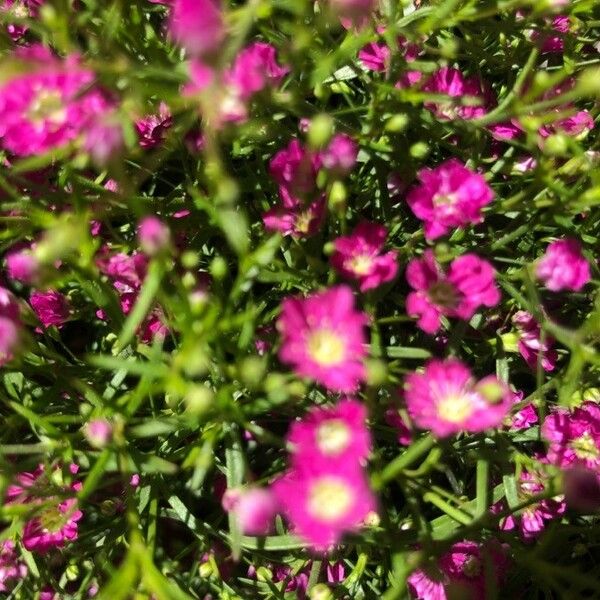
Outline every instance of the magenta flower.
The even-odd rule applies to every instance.
[[[20,311],[18,302],[14,295],[7,289],[0,287],[0,366],[6,365],[12,359],[20,341],[20,334],[22,326],[20,318]]]
[[[361,221],[354,230],[351,235],[338,238],[334,241],[335,251],[330,259],[334,268],[346,278],[355,280],[359,283],[360,289],[363,292],[373,289],[395,278],[398,268],[396,251],[382,252],[387,234],[387,230],[384,226],[366,221]]]
[[[510,430],[517,431],[527,429],[534,425],[538,422],[538,415],[534,405],[531,403],[525,406],[510,417]],[[515,398],[518,403],[522,398],[522,393],[520,398]]]
[[[504,577],[508,566],[508,560],[503,547],[494,540],[484,545],[469,541],[464,541],[453,544],[449,551],[439,557],[435,565],[416,570],[408,577],[408,585],[412,597],[421,600],[448,600],[454,598],[464,600],[481,600],[492,596],[493,592],[488,586],[496,590]],[[486,574],[490,574],[489,581]]]
[[[234,514],[240,529],[244,535],[261,536],[266,535],[270,532],[273,520],[278,510],[278,504],[272,492],[268,489],[252,487],[247,489],[235,490],[229,490],[223,495],[222,503],[225,510]]]
[[[39,14],[39,10],[46,0],[3,0],[0,6],[0,13],[6,13],[19,19],[37,18]],[[24,24],[8,23],[7,30],[13,41],[18,41],[28,32],[28,27]]]
[[[326,459],[314,464],[305,461],[295,466],[272,484],[272,489],[291,524],[295,533],[318,551],[325,551],[329,545],[338,543],[344,533],[358,530],[369,513],[375,509],[376,504],[362,469],[352,462],[330,464]]]
[[[269,163],[269,172],[280,188],[280,194],[284,200],[287,197],[298,197],[303,198],[314,194],[316,190],[316,178],[321,165],[320,156],[303,147],[297,139],[293,139],[287,147],[276,153]]]
[[[377,72],[383,72],[387,70],[391,54],[390,48],[388,46],[385,42],[371,42],[362,48],[358,53],[358,57],[362,64],[369,70]]]
[[[151,256],[159,253],[168,248],[170,241],[170,231],[167,225],[156,216],[150,215],[141,219],[138,225],[138,237],[141,248],[147,255]]]
[[[566,15],[557,15],[552,20],[550,24],[553,33],[548,34],[537,31],[533,31],[531,35],[531,40],[541,47],[541,53],[562,53],[564,49],[564,39],[570,28],[570,18]]]
[[[512,321],[519,331],[518,350],[530,368],[535,370],[537,368],[538,358],[541,352],[541,365],[544,370],[548,372],[554,370],[558,356],[557,352],[554,348],[554,339],[550,336],[546,336],[543,343],[541,337],[541,329],[539,324],[530,313],[523,311],[519,311],[512,317]]]
[[[45,50],[38,51],[34,48],[29,55],[33,56],[28,72],[9,78],[0,88],[0,141],[5,149],[16,155],[25,156],[41,154],[74,142],[97,119],[112,108],[102,93],[90,88],[95,79],[94,73],[80,66],[76,57],[70,57],[63,61],[52,56]]]
[[[595,127],[595,122],[593,116],[586,110],[576,112],[571,116],[560,118],[552,122],[541,127],[538,132],[542,138],[546,138],[553,134],[562,133],[569,136],[577,138],[584,136]]]
[[[147,115],[135,123],[135,127],[137,131],[139,140],[139,145],[145,149],[152,149],[160,145],[164,140],[166,133],[173,123],[173,119],[169,107],[162,101],[159,106],[159,113]]]
[[[436,239],[451,230],[470,224],[476,224],[483,221],[481,209],[492,201],[494,194],[482,175],[468,169],[456,159],[449,159],[434,169],[424,168],[417,173],[420,183],[412,188],[408,194],[407,201],[413,213],[424,222],[425,237],[429,240]]]
[[[370,435],[365,423],[367,415],[364,405],[352,398],[345,398],[332,407],[315,407],[300,421],[293,422],[287,437],[287,441],[293,448],[292,454],[293,464],[301,465],[304,461],[313,464],[325,461],[329,464],[344,463],[356,463],[365,461],[370,451],[371,441]]]
[[[479,381],[473,379],[470,369],[463,363],[456,359],[439,360],[433,359],[427,362],[423,372],[414,372],[406,376],[404,389],[407,408],[412,421],[420,428],[430,430],[437,437],[444,438],[464,430],[471,432],[479,432],[499,426],[511,407],[513,398],[508,387],[494,376],[490,375]]]
[[[27,566],[19,560],[16,550],[14,542],[7,539],[0,542],[0,592],[8,592],[11,587],[19,580],[25,578],[28,572]]]
[[[354,140],[345,134],[336,134],[329,143],[327,147],[322,151],[320,156],[323,167],[339,177],[345,176],[349,174],[355,166],[358,153],[358,146]]]
[[[492,307],[498,304],[501,296],[495,282],[494,270],[490,263],[472,254],[466,254],[454,259],[445,274],[436,261],[432,250],[426,250],[422,259],[412,259],[407,268],[406,277],[409,284],[415,291],[409,293],[406,300],[406,309],[409,316],[419,318],[418,325],[424,332],[432,334],[437,332],[441,325],[440,318],[443,315],[469,321],[480,306]]]
[[[544,531],[547,522],[557,518],[564,514],[566,506],[563,496],[546,499],[528,504],[519,514],[511,514],[500,521],[500,529],[506,531],[518,529],[523,540],[531,540],[536,538]],[[519,503],[530,502],[532,497],[541,494],[545,491],[547,476],[541,472],[522,471],[517,484],[517,491]],[[492,508],[493,512],[497,512],[506,508],[506,504],[503,500]]]
[[[321,164],[320,156],[303,147],[298,140],[293,139],[287,147],[279,151],[271,160],[269,166],[270,173],[279,186],[280,204],[263,214],[263,221],[267,229],[280,232],[295,237],[304,237],[313,235],[320,229],[325,215],[325,199],[321,192],[317,189],[316,180]]]
[[[30,294],[30,303],[37,317],[45,328],[53,326],[61,327],[70,317],[70,305],[67,298],[62,294],[55,290],[49,290],[47,291],[35,291]]]
[[[51,476],[45,472],[44,466],[40,465],[33,473],[26,472],[18,474],[16,482],[9,486],[6,495],[6,503],[11,504],[29,504],[39,507],[34,516],[25,523],[22,536],[24,547],[28,550],[43,554],[54,548],[61,548],[78,537],[78,522],[84,514],[77,508],[77,498],[71,497],[62,500],[57,495],[63,496],[67,493],[78,492],[81,488],[81,483],[74,483],[70,486],[57,485]],[[76,472],[77,467],[72,465],[71,472]],[[61,476],[58,470],[56,476]]]
[[[367,375],[362,361],[366,356],[364,327],[368,321],[367,314],[354,310],[354,299],[351,289],[346,286],[337,286],[312,294],[306,298],[290,297],[284,299],[277,324],[282,340],[279,357],[282,362],[291,365],[298,376],[312,378],[332,391],[347,392],[355,391]]]
[[[172,4],[169,27],[171,34],[176,42],[183,47],[192,55],[203,55],[218,51],[226,35],[221,8],[220,0],[174,0]]]
[[[235,89],[239,97],[244,101],[268,87],[276,87],[290,70],[288,66],[280,66],[277,62],[277,51],[271,44],[260,42],[254,42],[242,50],[236,57],[232,66],[224,75],[224,82]]]
[[[98,166],[105,166],[119,156],[124,146],[123,130],[121,124],[115,119],[114,115],[109,114],[103,118],[96,120],[90,124],[86,130],[84,138],[84,149]]]
[[[85,424],[83,431],[85,437],[90,444],[92,446],[96,448],[104,448],[110,443],[113,433],[113,427],[109,421],[103,418],[96,418]]]
[[[546,417],[542,426],[542,434],[548,442],[547,458],[549,462],[560,467],[581,466],[596,470],[600,469],[600,406],[588,400],[571,412],[561,408],[556,409]]]
[[[35,256],[28,250],[13,251],[7,255],[6,260],[7,274],[10,279],[14,281],[19,281],[23,283],[30,284],[34,283],[37,279],[39,275],[39,262]]]
[[[553,241],[547,248],[543,257],[536,262],[536,274],[538,279],[542,280],[547,288],[552,291],[570,290],[579,291],[591,280],[590,265],[583,255],[579,242],[571,238]]]
[[[486,112],[491,100],[489,92],[485,90],[481,81],[476,77],[466,77],[459,70],[449,67],[443,67],[433,74],[423,85],[423,91],[448,96],[448,102],[426,102],[425,107],[436,115],[439,120],[451,120],[457,118],[468,120],[482,117]],[[463,105],[459,102],[466,97],[472,99],[474,105]]]

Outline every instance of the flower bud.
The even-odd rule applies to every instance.
[[[39,272],[39,263],[35,256],[28,251],[11,252],[6,259],[6,264],[8,277],[12,280],[21,282],[27,284],[33,284],[38,280]]]
[[[84,428],[84,435],[90,445],[96,448],[104,448],[109,444],[112,438],[113,430],[112,425],[105,419],[99,418],[88,422]]]
[[[141,248],[148,255],[153,256],[163,251],[169,246],[170,240],[170,231],[167,225],[155,216],[147,216],[140,221],[138,227],[138,237]]]

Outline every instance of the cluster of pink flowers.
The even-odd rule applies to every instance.
[[[37,18],[39,11],[45,0],[2,0],[0,7],[0,13],[6,13],[19,19],[33,18]],[[20,41],[29,29],[26,25],[19,23],[8,23],[7,30],[13,41]]]
[[[354,299],[351,289],[346,286],[337,286],[321,292],[314,293],[306,298],[296,297],[289,297],[283,300],[277,326],[282,338],[279,357],[282,362],[291,365],[299,376],[311,378],[332,391],[347,392],[355,391],[366,376],[363,360],[366,356],[366,339],[364,328],[368,319],[366,314],[354,309]]]
[[[514,397],[509,388],[492,374],[479,381],[475,381],[470,370],[464,363],[456,359],[439,360],[433,359],[426,364],[423,372],[414,372],[405,377],[404,395],[409,414],[414,424],[422,429],[431,430],[434,435],[441,438],[455,434],[461,431],[480,432],[500,425],[512,406]]]
[[[70,304],[67,298],[61,293],[55,290],[50,290],[46,291],[33,291],[30,296],[30,303],[38,319],[45,329],[52,326],[60,327],[69,319],[71,312]]]
[[[16,482],[9,486],[6,495],[6,503],[11,504],[23,504],[31,506],[34,516],[25,523],[22,535],[23,546],[28,550],[43,554],[54,548],[61,548],[78,537],[78,521],[83,517],[83,513],[77,508],[77,501],[73,494],[81,489],[81,483],[77,482],[73,483],[69,486],[55,482],[61,471],[50,473],[41,464],[33,473],[28,472],[20,473],[16,478]],[[73,475],[79,469],[73,464],[69,469]]]
[[[364,465],[371,446],[370,436],[365,424],[366,410],[357,400],[346,398],[331,408],[313,408],[304,420],[292,424],[287,440],[292,447],[290,469],[271,485],[273,491],[296,533],[317,550],[323,550],[339,541],[343,533],[357,530],[377,507],[364,472]]]
[[[343,134],[336,134],[324,149],[318,152],[306,148],[296,139],[292,140],[287,147],[279,151],[270,161],[269,172],[277,184],[281,203],[263,214],[263,221],[267,229],[276,231],[295,237],[304,237],[314,235],[321,227],[325,214],[325,197],[323,191],[317,187],[317,175],[321,169],[326,170],[332,178],[346,177],[352,170],[357,160],[358,148],[354,140]]]
[[[8,592],[12,586],[27,575],[28,571],[27,566],[22,562],[18,558],[14,542],[10,540],[3,540],[0,544],[0,592]]]
[[[453,260],[445,274],[435,259],[433,251],[426,250],[422,259],[413,259],[408,265],[406,272],[407,281],[414,291],[409,293],[406,300],[406,310],[410,316],[419,318],[418,325],[423,331],[432,334],[437,332],[441,327],[440,319],[441,315],[469,320],[480,306],[494,307],[500,302],[500,293],[495,283],[494,270],[490,263],[472,254],[466,254]]]

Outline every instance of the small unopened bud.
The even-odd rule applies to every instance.
[[[319,114],[313,118],[309,126],[308,133],[308,142],[311,148],[317,150],[323,148],[328,143],[331,138],[333,130],[333,120],[331,116],[327,114]]]
[[[310,600],[332,600],[334,596],[333,595],[329,587],[325,584],[320,583],[316,585],[310,590],[309,595]]]
[[[259,488],[251,488],[247,489],[239,489],[227,490],[223,496],[222,505],[225,511],[233,513],[242,532],[247,535],[265,535],[269,533],[273,519],[277,511],[277,504],[275,499],[271,492],[267,489]]]

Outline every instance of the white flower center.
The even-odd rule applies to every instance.
[[[323,521],[334,521],[344,516],[350,509],[354,501],[354,495],[352,489],[341,479],[326,476],[315,482],[310,489],[308,496],[308,512],[313,516]]]
[[[337,419],[331,419],[318,426],[316,434],[317,444],[322,453],[328,455],[336,455],[342,453],[348,446],[350,441],[351,433],[348,427],[344,421]]]
[[[345,353],[344,340],[338,335],[330,330],[320,329],[310,334],[308,339],[307,346],[308,352],[311,358],[320,365],[327,366],[338,364],[344,359]]]
[[[462,392],[450,394],[438,400],[437,405],[437,412],[440,419],[452,423],[462,423],[473,413],[474,407],[472,400],[469,394]]]
[[[571,447],[574,451],[577,457],[578,458],[584,460],[594,460],[599,458],[600,452],[595,442],[590,433],[586,431],[583,435],[577,438],[571,442]]]
[[[38,124],[48,121],[54,124],[62,124],[66,119],[66,111],[60,91],[42,89],[37,95],[30,105],[28,115],[31,121]]]
[[[357,255],[350,259],[348,263],[349,270],[351,270],[357,275],[367,275],[371,271],[373,260],[370,255]]]

